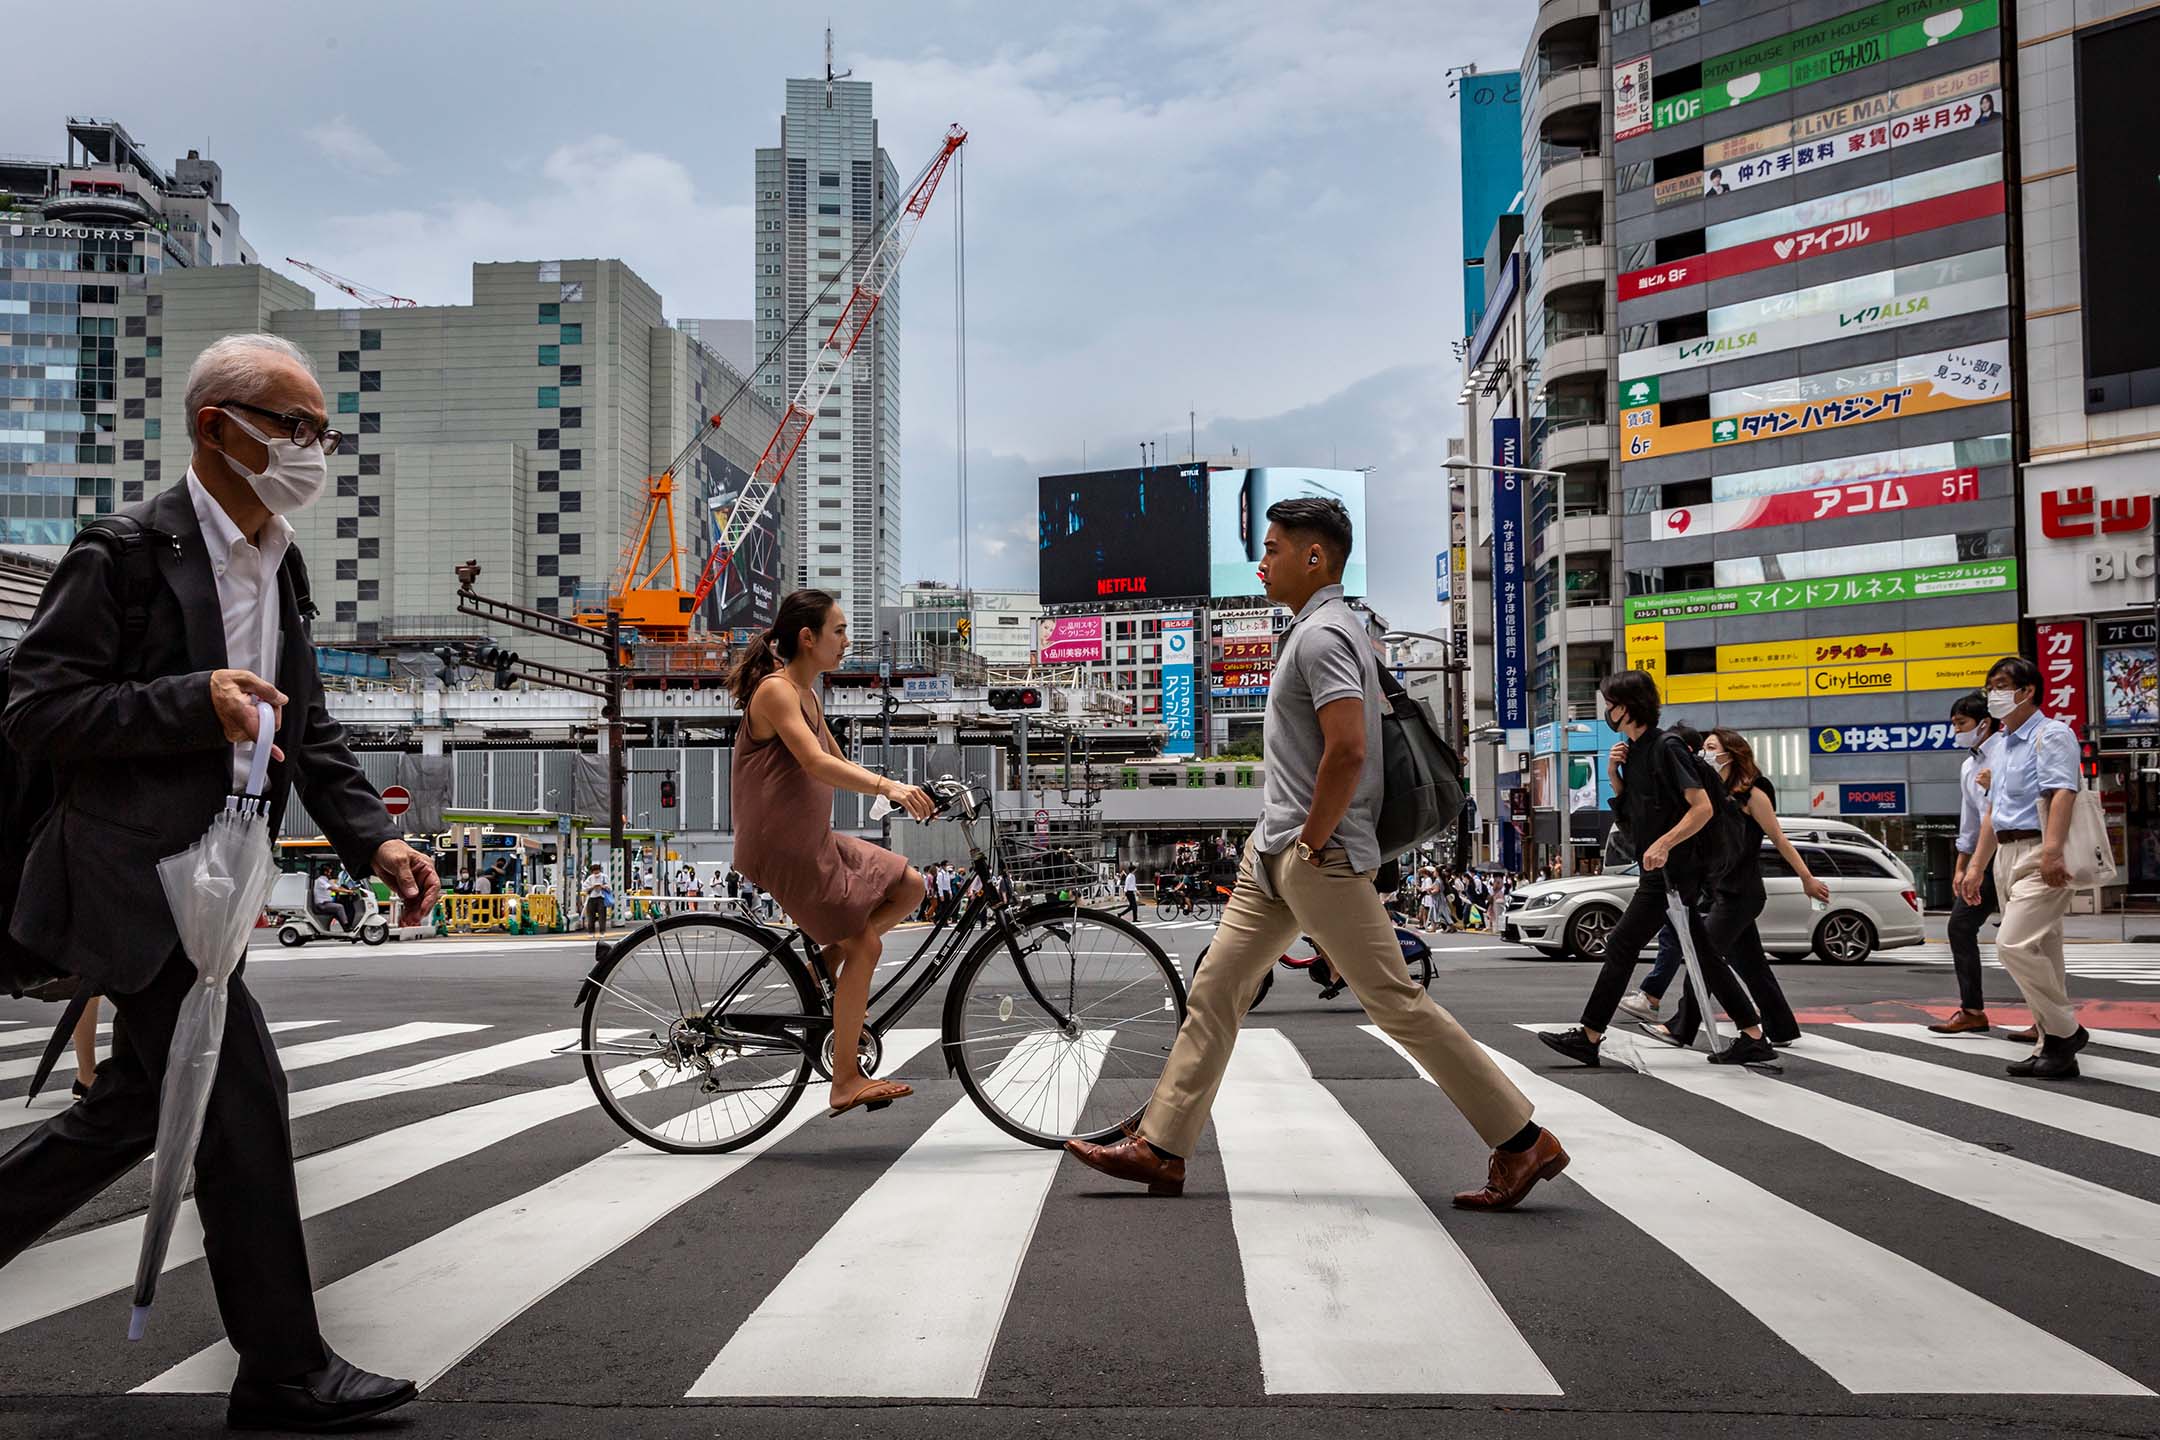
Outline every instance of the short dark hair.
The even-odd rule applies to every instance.
[[[1705,737],[1702,732],[1683,722],[1676,722],[1666,727],[1666,732],[1681,740],[1688,750],[1693,753],[1698,753],[1702,750]]]
[[[1333,571],[1340,572],[1345,567],[1354,542],[1353,525],[1347,509],[1339,499],[1323,496],[1300,496],[1277,501],[1265,511],[1266,519],[1278,525],[1286,532],[1306,536],[1319,543],[1329,558]]]
[[[1631,669],[1612,673],[1601,683],[1600,692],[1607,704],[1623,708],[1632,720],[1647,727],[1658,725],[1662,704],[1655,680],[1645,670]]]
[[[2013,689],[2032,688],[2038,694],[2042,681],[2041,674],[2035,662],[2021,655],[2012,655],[2001,658],[1992,665],[1987,673],[1986,684],[1992,688],[1998,676],[2005,676],[2011,680]]]
[[[1984,692],[1975,691],[1958,698],[1952,703],[1951,712],[1953,717],[1961,716],[1986,725],[1991,721]]]

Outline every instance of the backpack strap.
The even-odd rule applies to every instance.
[[[319,612],[311,597],[309,576],[303,556],[297,544],[287,547],[282,567],[287,573],[293,585],[297,611],[303,621],[312,622],[318,617]]]
[[[178,549],[179,538],[154,529],[125,514],[104,515],[85,524],[78,532],[75,543],[90,542],[100,544],[113,554],[118,572],[123,635],[132,653],[148,630],[149,606],[161,581],[156,562],[156,543],[165,542]]]

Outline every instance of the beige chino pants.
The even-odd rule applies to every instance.
[[[2048,885],[2041,875],[2042,841],[2018,840],[2001,844],[1992,860],[1992,872],[2002,909],[1996,941],[1998,959],[2017,985],[2038,1026],[2036,1053],[2044,1036],[2064,1038],[2074,1034],[2079,1024],[2068,994],[2063,941],[2063,921],[2075,892],[2068,886],[2058,888]]]
[[[1263,857],[1247,846],[1236,885],[1193,984],[1184,1021],[1140,1127],[1143,1138],[1173,1155],[1190,1156],[1196,1148],[1230,1058],[1242,1018],[1268,969],[1300,934],[1312,937],[1378,1027],[1403,1046],[1430,1075],[1490,1147],[1513,1137],[1531,1119],[1533,1106],[1455,1019],[1412,980],[1370,872],[1355,872],[1341,849],[1325,850],[1320,868],[1296,859],[1294,849]]]

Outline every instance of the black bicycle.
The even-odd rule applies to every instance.
[[[940,1043],[948,1070],[992,1123],[1019,1139],[1050,1148],[1072,1139],[1108,1140],[1143,1109],[1164,1067],[1185,1009],[1186,992],[1176,965],[1142,930],[1106,912],[1052,897],[1006,903],[975,830],[988,813],[974,785],[948,777],[930,787],[939,811],[959,820],[981,888],[940,915],[914,955],[873,993],[858,1055],[863,1075],[878,1075],[886,1037],[950,969],[954,975],[941,1012]],[[579,992],[583,1064],[603,1108],[629,1135],[672,1153],[723,1153],[757,1140],[782,1122],[816,1072],[829,1082],[832,1071],[832,984],[814,944],[801,934],[727,916],[691,912],[655,920],[612,944],[603,941]]]

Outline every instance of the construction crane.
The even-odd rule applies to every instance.
[[[724,511],[716,508],[721,527],[693,588],[682,589],[681,547],[675,523],[674,500],[676,476],[722,423],[726,408],[710,416],[668,467],[647,481],[647,501],[640,526],[623,553],[612,592],[602,609],[583,609],[573,617],[581,625],[604,629],[611,611],[644,642],[666,645],[688,643],[694,618],[768,508],[809,429],[816,412],[871,323],[951,160],[968,135],[955,124],[903,203],[883,226],[858,268],[852,293],[830,330],[747,481]],[[666,538],[658,560],[646,563],[657,530]],[[791,336],[822,300],[820,296],[789,329]],[[778,347],[756,369],[761,370],[778,356]]]
[[[420,302],[413,299],[395,295],[365,285],[294,257],[286,257],[286,263],[307,272],[371,308],[416,308]]]

